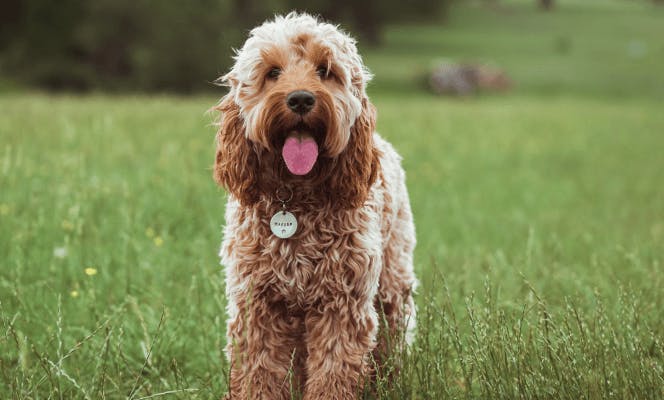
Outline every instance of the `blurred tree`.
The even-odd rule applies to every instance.
[[[10,1],[11,17],[6,16],[2,18],[11,18],[6,28],[1,31],[2,35],[0,42],[4,44],[3,48],[2,67],[20,77],[30,76],[30,81],[42,86],[57,88],[71,87],[79,89],[82,85],[80,76],[85,74],[84,69],[66,61],[79,59],[81,52],[74,42],[74,30],[81,18],[82,11],[79,2],[75,0],[63,0],[58,2],[40,1]]]
[[[376,45],[380,43],[380,34],[381,28],[384,22],[384,16],[379,13],[376,0],[366,0],[360,3],[350,0],[319,0],[315,1],[305,0],[290,0],[285,2],[290,10],[305,11],[313,14],[322,16],[325,20],[336,22],[346,21],[351,29],[357,33],[362,40],[371,45]]]
[[[554,5],[554,0],[538,0],[538,2],[541,8],[547,11],[552,10]]]
[[[252,26],[256,20],[260,19],[259,18],[255,4],[255,0],[233,0],[233,12],[235,19],[241,27],[248,28]]]
[[[18,1],[11,1],[9,0],[3,3],[2,12],[0,12],[0,51],[4,51],[11,41],[11,34],[17,30],[20,25],[19,20],[22,13],[22,3]]]
[[[82,2],[75,0],[61,0],[57,2],[46,0],[24,0],[16,14],[16,24],[10,37],[3,35],[0,40],[8,42],[3,55],[2,69],[20,80],[50,89],[64,89],[85,90],[96,88],[115,90],[170,90],[188,92],[210,86],[210,82],[219,74],[219,68],[227,58],[226,34],[233,36],[234,30],[221,30],[220,26],[229,26],[232,20],[226,2],[214,0],[198,0],[194,3],[121,0],[97,0],[93,2]]]
[[[381,42],[380,32],[382,24],[385,19],[384,16],[380,15],[377,5],[377,0],[366,0],[360,4],[357,4],[361,2],[351,2],[352,13],[353,17],[351,23],[362,39],[364,39],[369,45],[377,45]]]
[[[203,0],[170,2],[153,0],[98,0],[87,2],[76,0],[5,0],[0,18],[0,71],[20,81],[49,89],[88,90],[171,90],[185,93],[213,87],[210,83],[230,66],[230,48],[240,45],[249,29],[275,13],[283,13],[295,9],[321,15],[335,22],[343,22],[367,44],[376,44],[380,42],[382,28],[388,23],[406,20],[439,19],[444,15],[451,0],[369,0],[361,2],[345,0]]]
[[[440,20],[445,18],[452,0],[365,0],[361,2],[350,0],[286,0],[286,4],[290,10],[306,11],[321,16],[327,20],[339,23],[346,22],[351,30],[355,32],[363,43],[370,45],[378,45],[381,41],[381,32],[386,24],[394,22],[430,20]]]

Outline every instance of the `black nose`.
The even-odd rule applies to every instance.
[[[294,112],[301,114],[305,114],[309,112],[313,107],[315,103],[315,97],[311,92],[302,90],[292,91],[287,97],[286,102],[289,108]]]

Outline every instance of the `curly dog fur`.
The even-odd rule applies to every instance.
[[[412,296],[416,283],[412,263],[415,235],[403,169],[395,149],[375,132],[375,110],[364,91],[371,76],[358,53],[353,39],[336,27],[305,14],[293,13],[273,19],[252,30],[243,47],[237,52],[233,69],[220,79],[231,89],[216,108],[220,113],[214,177],[229,193],[225,214],[226,221],[220,255],[225,268],[228,303],[227,352],[231,365],[229,399],[290,399],[292,392],[300,392],[305,400],[324,399],[355,399],[373,368],[404,340],[392,340],[402,334],[409,338],[415,322],[415,308]],[[305,130],[321,149],[313,169],[304,176],[290,173],[280,152],[290,131]],[[286,208],[296,216],[299,228],[293,236],[284,240],[271,233],[270,218],[282,208],[275,192],[283,187],[293,192]],[[303,89],[315,96],[315,105],[306,113],[294,112],[285,101],[289,94]]]

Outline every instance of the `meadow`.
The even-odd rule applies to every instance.
[[[402,371],[396,380],[381,379],[372,398],[412,399],[654,399],[664,397],[664,153],[664,10],[646,2],[568,0],[551,14],[540,13],[526,1],[506,1],[500,10],[470,5],[456,7],[447,25],[390,26],[382,48],[362,50],[376,78],[369,92],[378,110],[378,129],[403,155],[417,231],[416,270],[421,283],[418,295],[418,333],[411,351],[397,356]],[[225,392],[228,367],[223,353],[225,325],[223,274],[218,259],[225,193],[212,182],[214,116],[205,112],[218,99],[214,96],[58,95],[14,91],[0,95],[0,399],[215,399]],[[511,93],[459,99],[434,97],[421,88],[421,74],[438,58],[489,61],[506,69],[517,85]]]

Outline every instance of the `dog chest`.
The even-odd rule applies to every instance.
[[[238,277],[247,283],[245,286],[263,290],[294,306],[307,307],[326,297],[345,293],[350,296],[357,296],[372,290],[377,285],[382,251],[379,220],[371,208],[365,207],[356,210],[342,211],[334,215],[325,216],[315,212],[308,212],[294,207],[289,209],[298,220],[298,229],[292,237],[283,240],[272,233],[269,225],[272,210],[257,214],[235,209],[231,219],[236,224],[226,226],[222,248],[222,260],[229,276]]]

